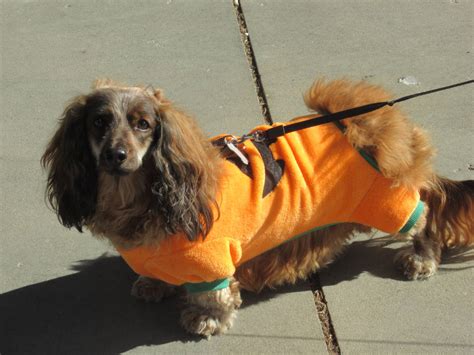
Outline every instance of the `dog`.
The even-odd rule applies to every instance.
[[[129,86],[104,79],[95,81],[91,93],[74,98],[67,107],[40,163],[48,172],[46,195],[61,223],[68,228],[87,229],[95,236],[109,240],[139,276],[132,287],[132,295],[147,301],[158,301],[185,289],[185,305],[179,321],[188,332],[207,337],[225,332],[232,326],[241,303],[240,288],[256,292],[302,279],[333,261],[355,233],[367,233],[377,226],[396,237],[411,240],[411,244],[398,252],[395,261],[407,279],[426,279],[436,273],[444,249],[471,245],[474,239],[474,181],[454,181],[437,176],[431,168],[434,151],[425,132],[413,124],[396,107],[387,107],[342,121],[341,127],[329,124],[287,135],[272,142],[242,141],[225,134],[209,140],[189,115],[179,109],[158,90],[141,86]],[[371,103],[390,100],[390,95],[380,87],[361,82],[319,80],[312,85],[305,95],[306,107],[321,114],[336,112]],[[358,173],[363,170],[384,187],[379,206],[376,198],[362,205],[356,192],[369,179]],[[333,149],[317,159],[300,157],[298,152],[315,149],[326,141]],[[329,209],[312,203],[325,195],[339,203],[331,203],[332,219],[320,213]],[[387,215],[374,216],[389,205],[390,198],[399,210]],[[258,246],[252,249],[245,244],[248,231],[256,235]],[[348,189],[333,176],[345,176],[352,184]],[[353,213],[344,215],[350,199],[355,199]],[[403,224],[417,212],[408,230],[401,229]],[[317,180],[328,181],[312,193]],[[240,234],[245,243],[234,239],[233,233]],[[314,219],[325,220],[314,228]],[[354,163],[348,176],[346,165]],[[271,128],[263,125],[253,132]],[[229,196],[223,193],[226,188],[233,191]],[[281,194],[288,184],[287,195]]]

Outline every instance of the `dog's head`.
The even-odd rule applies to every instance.
[[[158,101],[152,97],[146,91],[139,88],[103,88],[94,92],[88,96],[85,102],[83,116],[87,138],[98,168],[103,170],[112,175],[126,175],[134,172],[142,166],[143,160],[151,145],[156,143],[159,138],[161,129],[160,111]]]
[[[140,170],[148,174],[153,181],[149,187],[154,197],[149,208],[160,214],[165,224],[162,228],[169,234],[182,231],[191,239],[208,232],[213,220],[211,208],[216,180],[213,165],[217,156],[207,140],[192,120],[163,97],[162,91],[139,87],[128,87],[106,80],[96,81],[92,93],[75,98],[65,110],[58,129],[48,146],[42,158],[42,165],[49,169],[47,193],[49,201],[57,213],[61,223],[68,227],[76,227],[79,231],[94,214],[97,200],[99,173],[111,175],[119,179],[125,176],[129,177]]]

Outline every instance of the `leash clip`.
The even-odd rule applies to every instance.
[[[251,133],[242,135],[241,137],[237,139],[238,138],[233,137],[233,141],[240,144],[249,139],[259,143],[265,142],[266,138],[267,138],[264,131],[258,130]]]
[[[259,129],[251,134],[251,137],[255,142],[260,143],[264,142],[266,139],[265,133]]]

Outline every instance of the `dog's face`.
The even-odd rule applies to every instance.
[[[193,120],[164,97],[162,91],[140,87],[119,85],[108,80],[98,80],[91,93],[74,98],[66,108],[60,120],[59,125],[42,158],[42,165],[48,169],[47,196],[63,225],[79,229],[88,224],[95,215],[99,193],[120,193],[119,181],[127,181],[126,195],[129,201],[120,201],[128,205],[128,210],[148,210],[158,221],[163,221],[160,227],[167,235],[182,231],[192,240],[202,234],[206,234],[213,222],[212,206],[217,182],[219,154],[202,133]],[[121,216],[122,225],[119,229],[117,219],[112,218],[114,226],[107,226],[107,230],[114,235],[114,229],[133,230],[136,226],[136,215],[128,218]],[[104,172],[118,179],[99,179]],[[118,207],[110,205],[100,209],[111,211]],[[147,190],[143,197],[133,195]],[[141,174],[132,174],[140,169]]]
[[[133,172],[140,168],[144,157],[159,134],[160,124],[155,100],[143,90],[138,88],[105,88],[97,90],[87,97],[85,108],[86,131],[92,153],[96,160],[98,168],[112,175],[125,175]]]

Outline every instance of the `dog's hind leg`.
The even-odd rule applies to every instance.
[[[442,251],[451,248],[467,247],[474,244],[474,192],[474,181],[470,180],[462,181],[454,181],[434,176],[430,186],[422,190],[422,198],[426,206],[426,212],[414,228],[413,245],[410,249],[400,251],[396,259],[398,264],[409,279],[426,279],[435,273],[441,259]]]
[[[395,262],[408,280],[418,280],[427,279],[436,273],[441,257],[443,247],[442,243],[436,235],[426,227],[426,211],[414,227],[414,229],[410,234],[412,240],[412,244],[410,247],[400,250],[395,257]]]

